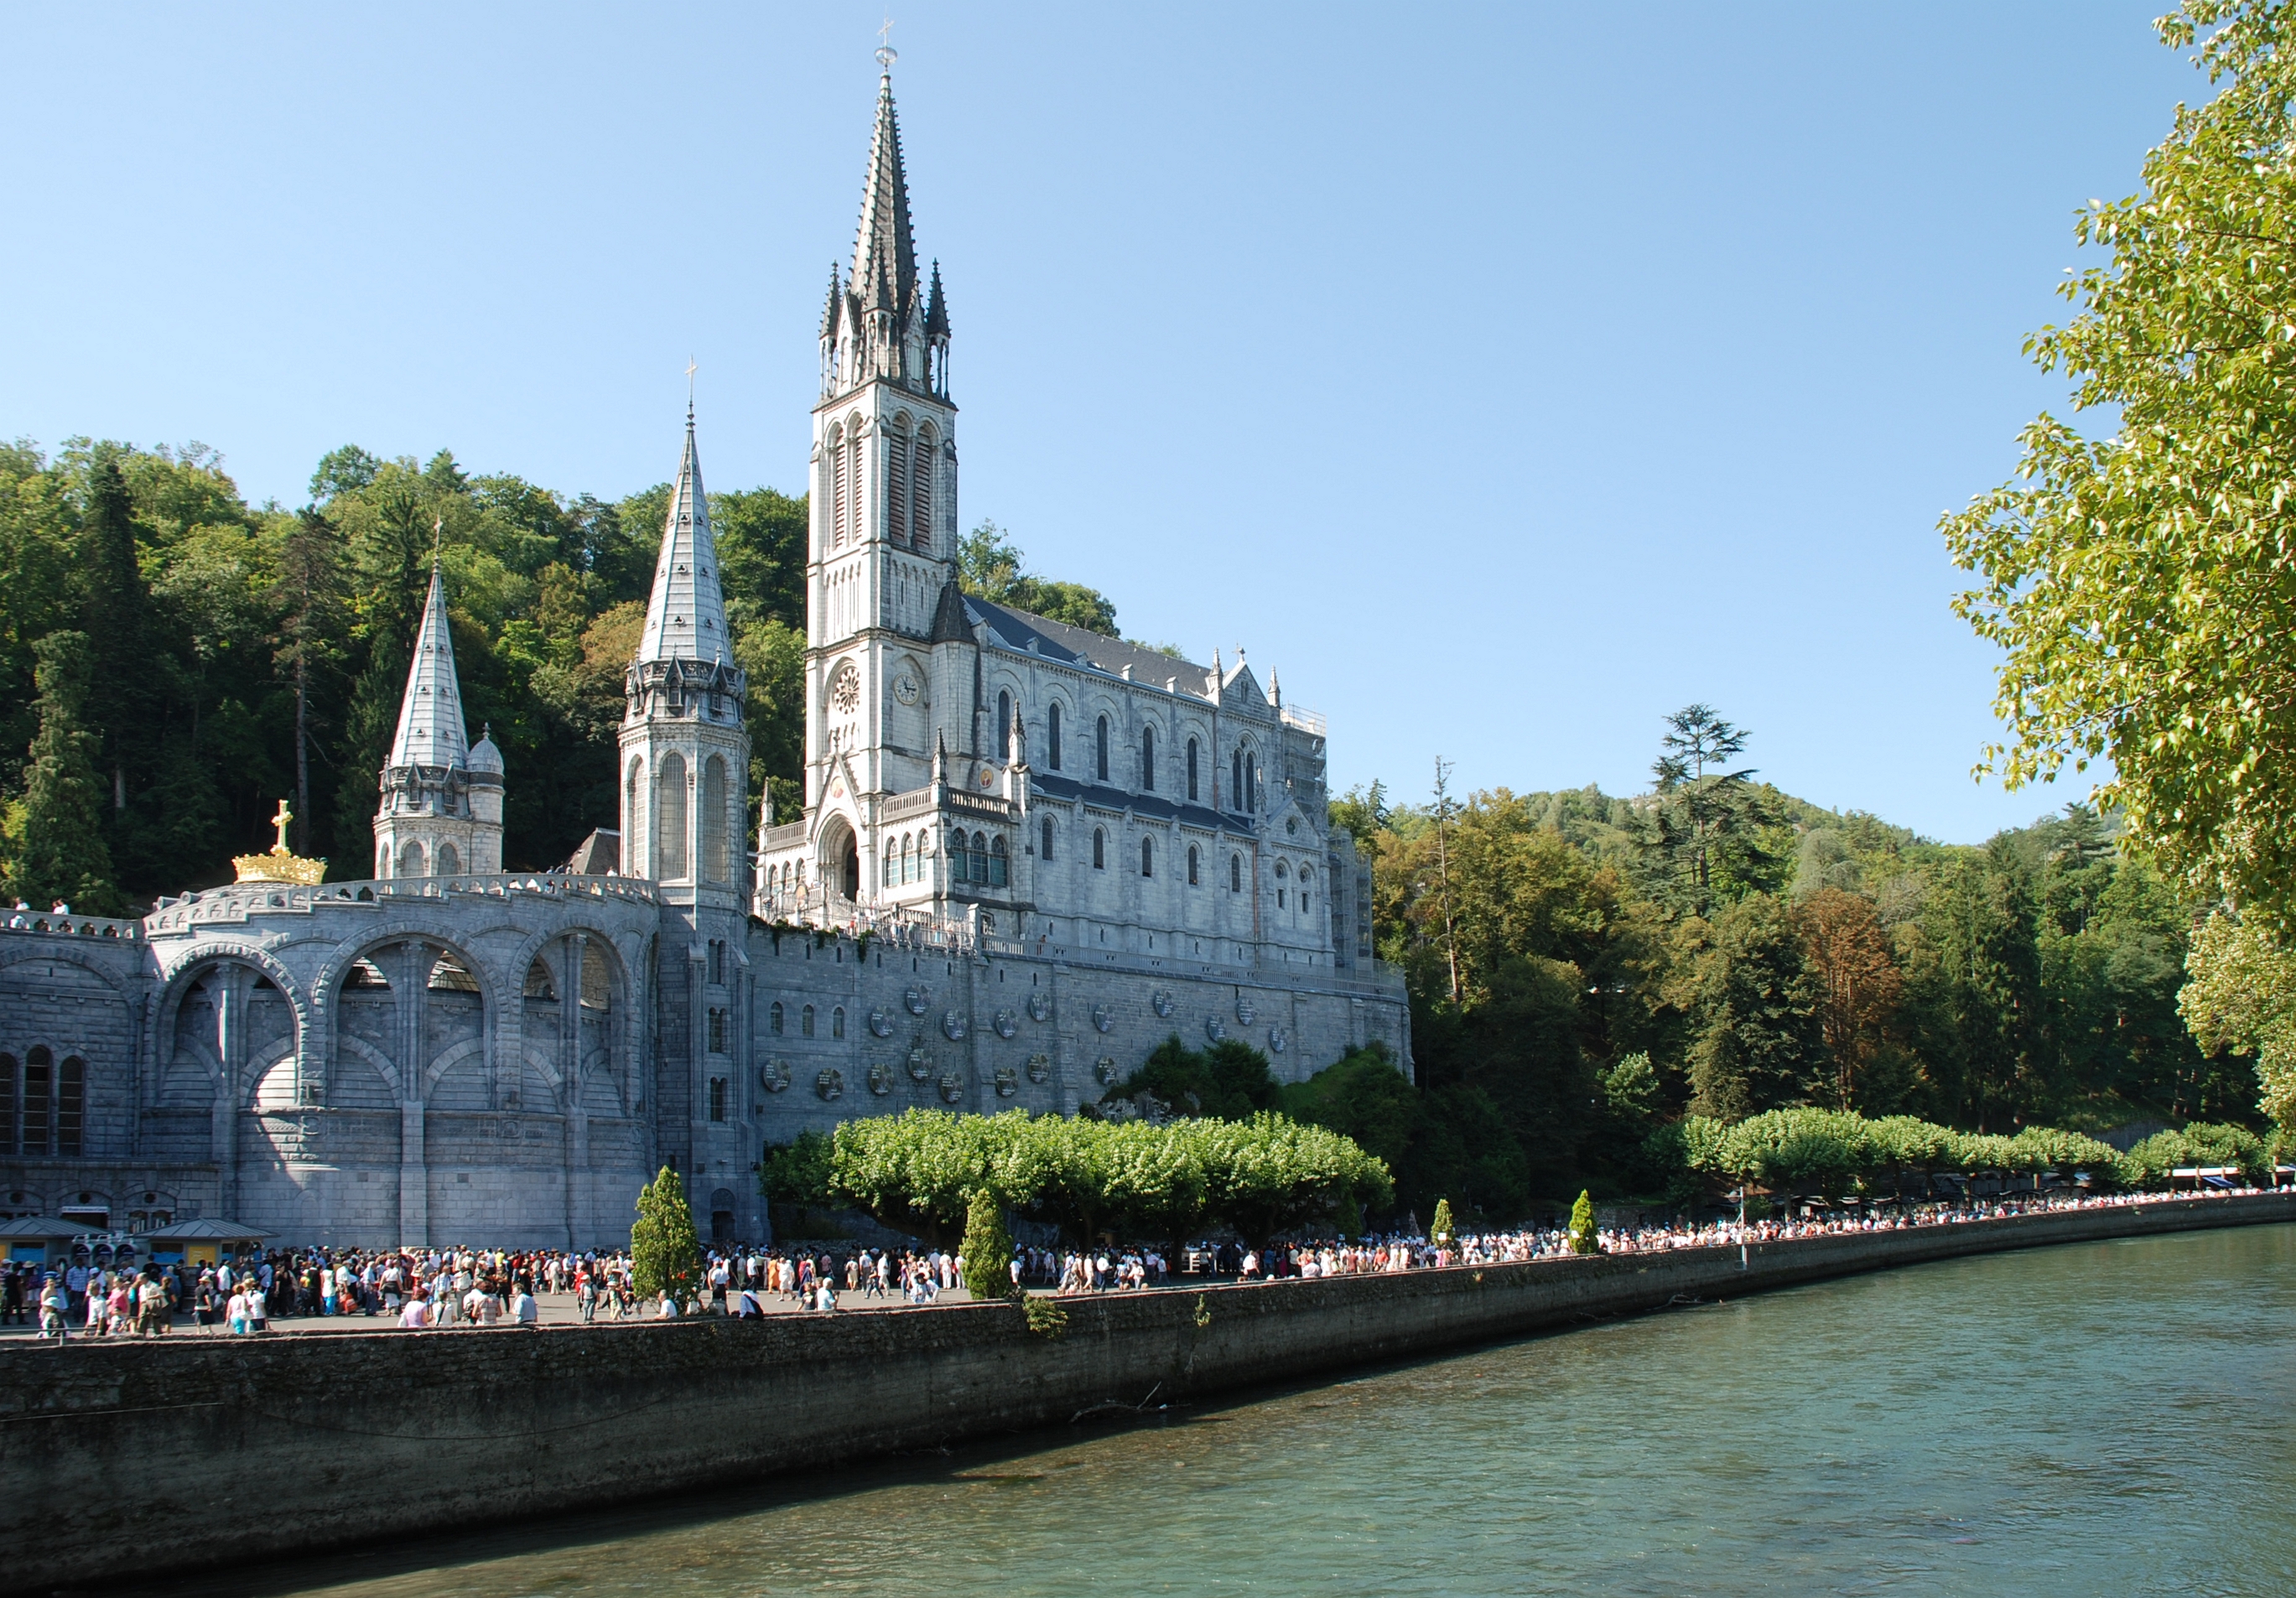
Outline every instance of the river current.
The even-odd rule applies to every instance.
[[[1114,1594],[2289,1594],[2296,1583],[2296,1226],[2266,1226],[2038,1250],[1882,1273],[1529,1339],[1254,1397],[1191,1406],[1123,1429],[1079,1427],[837,1471],[742,1485],[699,1504],[601,1513],[243,1569],[169,1592],[414,1598],[469,1594],[724,1598],[726,1594],[838,1593],[972,1598]]]

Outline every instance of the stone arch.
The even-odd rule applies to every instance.
[[[483,1078],[485,1039],[481,1037],[458,1043],[443,1051],[421,1070],[419,1095],[426,1107],[430,1106],[440,1085],[449,1074],[473,1058],[480,1059],[481,1065],[476,1097],[480,1102],[473,1105],[443,1104],[438,1108],[485,1110],[492,1108]]]
[[[384,947],[419,941],[451,954],[478,984],[488,1025],[492,1026],[504,1003],[504,983],[493,963],[481,960],[473,951],[469,939],[460,935],[447,936],[439,931],[435,923],[398,919],[364,931],[357,938],[345,941],[328,957],[313,980],[314,1008],[323,1012],[335,1004],[352,966]],[[513,964],[522,979],[525,965]]]
[[[840,812],[832,812],[825,817],[817,836],[816,847],[816,878],[825,888],[855,901],[859,897],[859,833],[852,822]]]
[[[176,1054],[175,1038],[183,1003],[188,994],[214,968],[233,963],[251,968],[269,981],[288,1003],[296,1052],[304,1061],[318,1065],[323,1060],[317,1006],[286,967],[267,951],[234,939],[198,946],[160,964],[160,993],[152,1010],[144,1057],[155,1077],[151,1088],[155,1096],[162,1091]],[[204,1064],[220,1094],[223,1067],[209,1050]]]
[[[257,1110],[291,1110],[300,1106],[293,1038],[276,1040],[250,1055],[247,1071],[248,1085],[242,1102],[234,1108]]]
[[[343,1108],[394,1108],[401,1100],[400,1078],[396,1065],[385,1055],[359,1037],[346,1036],[338,1037],[337,1069],[330,1079],[329,1105]],[[362,1102],[373,1092],[362,1093],[351,1061],[361,1061],[381,1088],[382,1103],[372,1104]]]

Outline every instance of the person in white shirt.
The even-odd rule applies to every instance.
[[[398,1319],[398,1323],[403,1329],[427,1329],[431,1324],[428,1304],[422,1295],[418,1293],[408,1300]]]
[[[522,1282],[514,1287],[511,1306],[512,1319],[519,1325],[538,1326],[539,1317],[538,1304]]]

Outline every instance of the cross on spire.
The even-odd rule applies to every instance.
[[[894,24],[889,14],[884,20],[879,31],[881,42],[873,58],[880,63],[882,73],[889,78],[890,69],[898,58],[897,53],[890,45],[890,34]]]

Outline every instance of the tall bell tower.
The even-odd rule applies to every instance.
[[[834,894],[873,879],[874,799],[882,795],[925,786],[937,741],[956,754],[976,748],[972,688],[934,680],[934,623],[957,594],[955,407],[948,394],[949,321],[938,263],[920,277],[887,49],[880,50],[881,79],[855,251],[849,272],[832,268],[820,332],[820,397],[814,412],[808,571],[806,800],[811,842],[821,851],[817,879]]]

